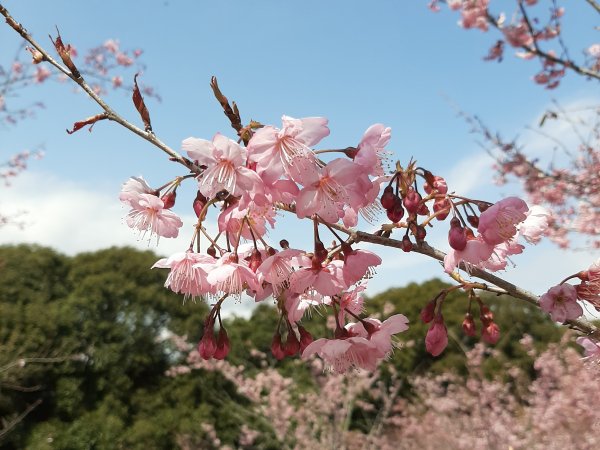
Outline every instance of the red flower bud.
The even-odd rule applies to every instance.
[[[422,199],[420,194],[414,190],[415,189],[410,188],[407,193],[403,200],[404,207],[405,207],[409,214],[417,213]]]
[[[408,235],[405,235],[402,240],[402,250],[405,252],[409,252],[412,250],[413,246],[413,245]]]
[[[175,204],[176,196],[176,191],[172,191],[168,193],[167,193],[161,197],[161,201],[162,200],[164,205],[164,209],[168,209],[172,208]]]
[[[439,213],[436,217],[437,220],[441,221],[445,220],[448,216],[450,212],[451,206],[450,199],[444,198],[442,199],[437,199],[434,201],[433,208],[434,213],[438,213],[440,211],[444,211]]]
[[[262,262],[262,257],[260,252],[256,249],[254,249],[251,254],[249,260],[249,267],[252,271],[256,273],[256,271],[261,264]]]
[[[300,342],[297,337],[293,329],[289,326],[286,342],[282,346],[283,351],[286,356],[292,356],[297,354],[300,349]]]
[[[392,186],[387,186],[384,190],[384,191],[380,199],[380,201],[384,209],[391,209],[394,205],[395,194]]]
[[[426,350],[433,356],[437,356],[441,354],[448,344],[448,333],[442,315],[438,314],[432,323],[427,333],[425,340]]]
[[[465,249],[467,244],[467,239],[464,228],[460,226],[452,226],[448,233],[448,241],[450,246],[457,251],[461,251]]]
[[[299,325],[298,324],[298,328],[300,335],[300,353],[302,353],[307,346],[311,343],[312,343],[314,339],[312,335],[303,327]]]
[[[209,360],[214,356],[217,346],[214,336],[212,328],[210,329],[206,329],[204,334],[198,345],[197,349],[202,359]]]
[[[425,227],[418,225],[416,228],[416,230],[415,237],[417,241],[423,241],[425,238],[427,234]]]
[[[486,342],[492,345],[496,344],[500,337],[500,331],[498,325],[494,322],[490,322],[482,328],[482,339]]]
[[[271,351],[274,357],[278,360],[282,360],[285,356],[285,354],[282,348],[281,337],[279,333],[280,332],[276,332],[273,337],[271,345]]]
[[[392,207],[386,210],[387,216],[390,221],[395,223],[400,221],[404,214],[404,210],[402,206],[402,202],[399,197],[394,197],[394,203]]]
[[[231,347],[230,345],[230,341],[227,334],[226,330],[222,327],[221,327],[218,334],[217,343],[216,349],[213,356],[216,359],[221,360],[225,358],[229,352]]]
[[[427,305],[421,310],[420,315],[421,320],[425,323],[428,323],[432,321],[434,317],[436,304],[436,299],[434,299],[427,303]]]
[[[473,316],[469,313],[467,313],[464,320],[462,324],[462,328],[465,335],[472,337],[476,335],[476,325],[474,321]]]
[[[198,191],[195,199],[193,203],[193,208],[195,213],[198,218],[204,207],[208,201],[202,194]]]

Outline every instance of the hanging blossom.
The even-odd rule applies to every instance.
[[[151,189],[142,177],[133,177],[124,184],[120,197],[121,201],[132,208],[127,214],[126,221],[129,227],[136,229],[141,233],[142,238],[145,238],[146,234],[150,233],[150,240],[153,236],[157,236],[157,242],[160,237],[173,238],[178,236],[179,230],[183,224],[180,218],[174,213],[165,207],[164,201],[157,197],[157,191]]]
[[[348,337],[341,339],[327,339],[323,338],[316,340],[307,346],[302,355],[303,360],[317,353],[329,368],[337,373],[345,373],[350,367],[360,368],[371,371],[375,370],[378,364],[389,355],[393,348],[392,335],[408,330],[408,320],[404,315],[398,314],[388,318],[383,323],[376,319],[366,319],[362,322],[347,324],[345,328]]]
[[[315,145],[325,137],[329,135],[328,119],[317,117],[298,119],[283,115],[282,120],[282,129],[271,126],[266,126],[256,131],[248,145],[249,159],[257,163],[257,172],[269,183],[274,182],[284,175],[296,182],[303,184],[312,182],[318,178],[318,165],[316,157],[310,147]]]
[[[213,269],[216,260],[208,255],[196,253],[192,251],[176,253],[167,258],[162,258],[153,265],[152,268],[169,268],[170,270],[164,285],[176,293],[184,294],[184,299],[201,297],[216,292],[213,286],[207,280],[208,273]]]

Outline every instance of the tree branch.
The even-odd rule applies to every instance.
[[[117,113],[90,87],[82,76],[76,77],[67,68],[62,65],[47,52],[42,46],[37,43],[21,24],[20,24],[12,17],[4,6],[0,3],[0,14],[6,18],[6,22],[24,39],[32,45],[43,56],[43,60],[46,61],[81,87],[87,95],[99,105],[105,112],[108,119],[117,123],[136,134],[157,147],[167,154],[171,160],[178,162],[193,172],[198,173],[200,170],[193,162],[182,156],[163,142],[152,132],[144,130],[132,124]]]

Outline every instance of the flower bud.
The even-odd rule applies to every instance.
[[[213,325],[211,320],[210,325],[206,324],[205,327],[204,333],[198,345],[197,349],[202,359],[208,360],[213,357],[217,348],[217,344],[214,337],[213,330]]]
[[[472,337],[476,335],[476,325],[474,321],[473,317],[471,313],[467,313],[464,320],[462,324],[462,329],[466,336],[468,336]]]
[[[260,251],[256,250],[258,249],[253,249],[249,259],[249,267],[252,271],[256,273],[257,269],[261,265],[262,261],[262,257]]]
[[[395,197],[394,204],[391,208],[386,210],[387,216],[390,221],[395,223],[400,221],[404,214],[404,210],[402,206],[402,202],[399,197]]]
[[[477,228],[478,228],[479,224],[479,219],[477,216],[473,215],[467,215],[467,220],[472,227]]]
[[[216,359],[221,360],[225,358],[229,352],[231,347],[230,345],[230,341],[226,332],[225,328],[221,327],[218,334],[217,343],[216,349],[213,356]]]
[[[417,241],[417,242],[422,241],[426,238],[427,232],[424,226],[418,225],[416,228],[415,237]]]
[[[437,356],[441,354],[448,344],[448,333],[442,315],[438,314],[432,323],[427,333],[425,340],[426,350],[433,356]]]
[[[214,258],[216,257],[217,251],[213,244],[212,245],[208,247],[206,251],[208,255]]]
[[[407,193],[403,200],[404,206],[409,214],[413,214],[417,212],[419,208],[421,200],[422,200],[421,195],[412,188],[409,188]]]
[[[434,299],[427,303],[427,305],[421,310],[420,315],[421,320],[425,323],[429,323],[430,322],[434,319],[436,303],[436,299]]]
[[[402,250],[405,252],[409,252],[413,249],[413,245],[408,235],[405,235],[402,240]]]
[[[490,322],[486,325],[484,324],[482,331],[482,339],[486,342],[492,345],[496,344],[500,337],[500,331],[498,325],[494,322]]]
[[[461,251],[465,249],[467,244],[467,240],[464,228],[460,226],[451,226],[451,227],[448,233],[448,241],[450,246],[457,251]]]
[[[198,191],[195,199],[193,203],[193,208],[195,213],[197,217],[199,217],[207,202],[208,201],[205,196],[200,193],[200,191]]]
[[[176,196],[176,191],[171,191],[162,196],[161,199],[162,200],[164,205],[164,209],[168,209],[172,208],[175,204]]]
[[[293,329],[290,327],[288,330],[286,342],[282,346],[283,353],[287,356],[292,356],[297,354],[300,349],[300,343]]]
[[[278,331],[274,334],[271,345],[271,351],[274,357],[278,360],[282,360],[285,356],[285,354],[282,348],[281,339],[281,337]]]
[[[286,239],[282,239],[280,242],[280,247],[283,249],[288,249],[289,247],[289,243]]]
[[[494,316],[490,309],[485,305],[481,305],[480,310],[480,319],[484,325],[486,325],[491,322],[493,322]]]
[[[384,190],[384,191],[380,199],[380,201],[384,209],[391,209],[394,205],[394,200],[396,196],[394,195],[394,191],[392,186],[387,186]]]
[[[313,342],[314,338],[313,337],[305,328],[300,325],[298,325],[298,329],[300,334],[300,352],[301,354],[304,350],[309,344]]]
[[[450,212],[451,208],[451,204],[448,198],[444,198],[442,199],[437,199],[434,201],[433,208],[434,213],[438,213],[436,217],[437,220],[441,221],[445,220],[448,216]]]

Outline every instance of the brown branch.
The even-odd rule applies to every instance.
[[[600,13],[600,3],[599,3],[594,0],[586,0],[589,5],[596,10],[596,12]]]
[[[43,55],[43,60],[49,63],[62,73],[81,87],[85,93],[103,109],[108,119],[117,123],[136,134],[157,147],[167,154],[171,160],[181,164],[193,172],[198,173],[200,170],[193,162],[181,155],[159,139],[153,132],[143,130],[129,122],[113,110],[87,83],[83,77],[76,78],[68,69],[63,66],[55,59],[42,47],[37,43],[21,24],[20,24],[12,17],[4,6],[0,3],[0,14],[6,18],[6,22],[24,39]]]
[[[581,66],[570,60],[565,60],[542,50],[538,46],[531,25],[527,16],[525,14],[524,18],[534,40],[534,45],[530,46],[524,45],[519,48],[552,62],[560,65],[581,75],[600,80],[600,72],[594,71]],[[486,17],[489,24],[495,28],[502,32],[502,27],[497,20],[489,12]],[[518,4],[522,6],[521,0]]]
[[[38,406],[42,403],[42,399],[37,399],[34,403],[30,405],[20,414],[14,419],[7,424],[4,428],[0,430],[0,441],[18,424],[30,413]]]

